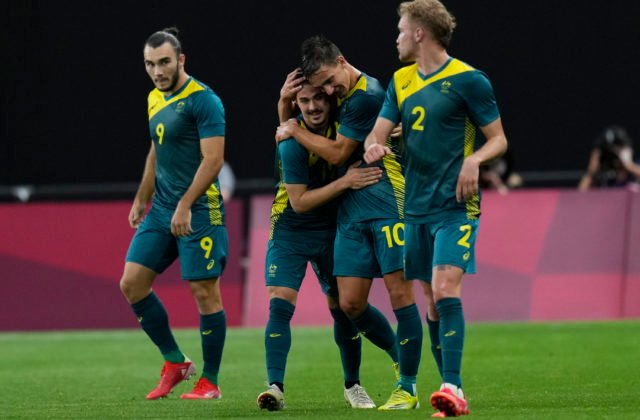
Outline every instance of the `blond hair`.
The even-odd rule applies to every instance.
[[[401,3],[398,9],[398,13],[400,17],[405,15],[418,24],[431,32],[436,41],[444,48],[448,48],[454,30],[456,26],[455,18],[453,16],[439,0],[414,0]]]

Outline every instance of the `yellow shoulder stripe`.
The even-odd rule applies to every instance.
[[[398,108],[401,109],[403,102],[410,96],[429,85],[445,78],[453,76],[462,73],[475,70],[474,68],[456,59],[452,59],[446,67],[436,74],[428,79],[424,80],[419,76],[417,63],[400,69],[394,73],[394,85],[396,92]]]
[[[361,90],[366,92],[367,88],[367,80],[363,73],[361,76],[358,80],[354,87],[350,90],[344,98],[338,98],[338,106],[341,106],[344,101],[345,101],[353,95],[357,90]]]
[[[153,116],[170,104],[179,100],[185,98],[198,91],[204,90],[204,87],[197,83],[195,80],[191,79],[187,86],[183,90],[182,92],[166,101],[164,95],[158,88],[151,91],[148,97],[148,110],[149,120],[153,119]]]

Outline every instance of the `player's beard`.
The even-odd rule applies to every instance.
[[[179,62],[178,64],[177,62],[175,71],[172,77],[171,78],[170,83],[168,87],[163,89],[159,88],[157,89],[163,92],[173,92],[178,82],[180,74],[179,67]]]

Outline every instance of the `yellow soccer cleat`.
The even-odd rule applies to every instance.
[[[419,408],[419,403],[417,397],[412,395],[398,386],[392,393],[390,397],[386,403],[377,409],[383,411],[398,410],[404,410],[415,409]]]

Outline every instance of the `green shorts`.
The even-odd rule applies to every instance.
[[[182,277],[186,280],[199,280],[217,278],[222,274],[226,263],[228,250],[228,241],[226,227],[210,224],[208,212],[204,211],[192,212],[192,224],[193,233],[186,237],[177,238],[172,235],[170,229],[171,221],[174,211],[157,206],[153,206],[138,228],[131,242],[125,261],[141,264],[157,273],[162,273],[179,256],[181,267]]]
[[[433,267],[439,265],[450,265],[459,267],[469,274],[476,273],[475,260],[475,243],[479,224],[479,220],[470,220],[463,216],[431,224],[406,224],[405,241],[405,278],[413,280],[418,279],[431,283]]]
[[[374,278],[403,269],[404,224],[396,219],[377,219],[371,221],[355,223],[348,223],[338,224],[334,254],[334,275],[341,277]]]
[[[333,249],[334,243],[333,234],[326,240],[313,240],[301,233],[297,238],[277,239],[269,240],[266,256],[265,271],[266,286],[287,287],[299,291],[307,269],[307,263],[311,263],[324,295],[338,297],[337,281],[332,273],[333,269]]]

